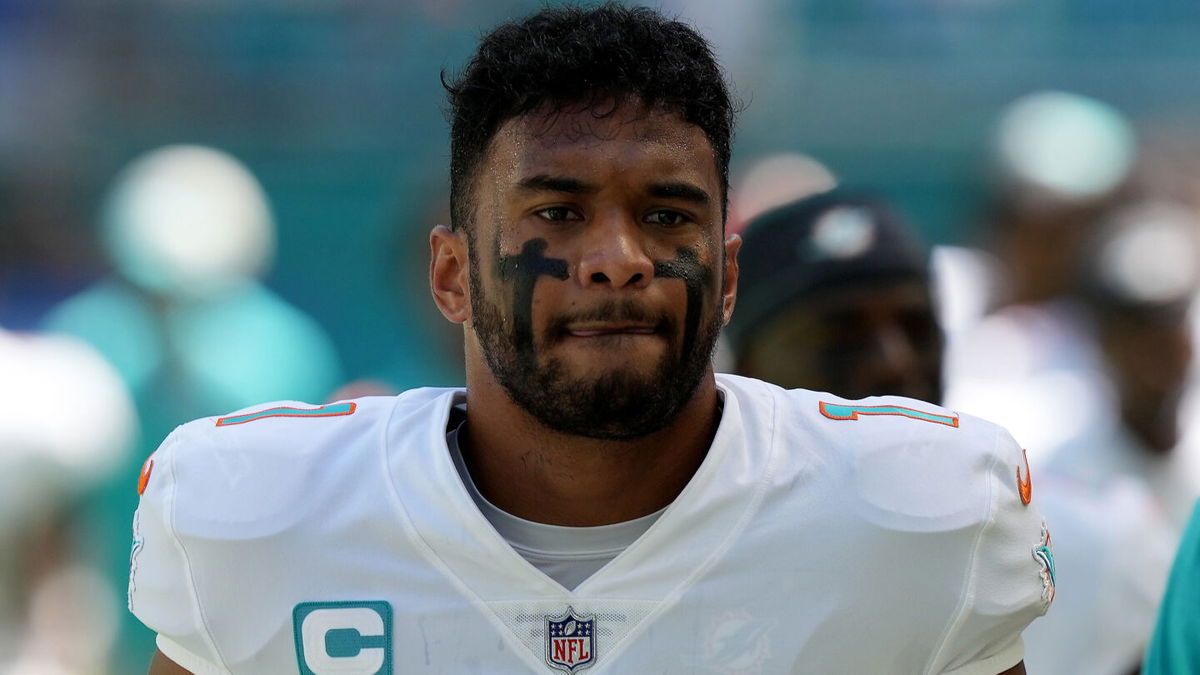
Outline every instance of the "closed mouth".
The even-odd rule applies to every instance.
[[[586,325],[568,326],[565,333],[573,337],[588,338],[595,337],[624,335],[651,335],[658,332],[658,327],[654,325],[640,324],[584,324]]]

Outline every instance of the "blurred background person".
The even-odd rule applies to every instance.
[[[138,470],[157,442],[185,419],[225,413],[272,399],[323,403],[343,381],[335,347],[321,325],[260,283],[275,248],[275,223],[263,188],[243,164],[225,152],[202,146],[173,144],[140,156],[117,175],[104,202],[101,218],[102,243],[116,273],[97,282],[52,309],[45,321],[46,329],[87,341],[113,365],[136,402],[145,442],[118,467],[114,479],[94,489],[77,519],[95,537],[88,544],[114,586],[119,588],[128,576],[128,542],[111,534],[127,528],[137,503]],[[152,653],[152,636],[125,612],[120,615],[120,659]],[[127,664],[125,673],[144,669],[144,664]]]
[[[1146,483],[1161,502],[1162,510],[1180,531],[1200,493],[1200,484],[1180,466],[1181,407],[1192,370],[1195,338],[1190,312],[1200,289],[1200,215],[1192,208],[1162,200],[1123,205],[1099,223],[1088,247],[1081,293],[1094,319],[1101,358],[1115,395],[1115,413],[1051,457],[1047,468],[1057,474],[1070,476],[1087,485],[1098,485],[1119,475],[1130,475]]]
[[[981,250],[955,249],[940,259],[942,314],[948,318],[947,405],[1005,423],[1027,447],[1044,513],[1052,526],[1060,578],[1055,610],[1026,633],[1027,664],[1032,672],[1135,673],[1144,650],[1182,523],[1200,489],[1194,453],[1181,444],[1194,338],[1188,313],[1196,292],[1198,222],[1194,208],[1165,195],[1179,189],[1160,180],[1149,181],[1134,129],[1124,115],[1098,99],[1061,91],[1039,91],[1018,98],[1001,110],[989,142],[990,170]]]
[[[61,336],[12,332],[0,328],[0,647],[0,673],[16,675],[61,675],[90,673],[110,656],[124,603],[89,548],[89,540],[77,519],[84,495],[111,478],[118,467],[131,459],[137,429],[133,403],[117,374],[98,353],[80,341]]]
[[[1127,119],[1111,106],[1096,99],[1062,91],[1039,91],[1020,96],[1000,110],[986,145],[987,187],[977,248],[951,248],[938,257],[943,316],[947,317],[947,405],[998,421],[1030,448],[1030,462],[1037,468],[1055,447],[1104,421],[1114,401],[1101,363],[1090,312],[1081,303],[1079,288],[1085,246],[1097,221],[1125,188],[1136,159],[1135,137]],[[1072,401],[1064,410],[1061,401]]]
[[[769,210],[750,221],[742,232],[738,305],[725,334],[733,353],[735,372],[762,379],[787,387],[826,391],[851,399],[875,395],[900,395],[936,403],[941,400],[942,337],[934,311],[928,252],[913,230],[886,203],[867,195],[834,190]]]
[[[172,426],[184,411],[213,414],[281,398],[321,401],[341,382],[339,359],[329,337],[317,323],[258,282],[275,253],[275,224],[264,190],[244,165],[226,153],[204,146],[178,145],[157,149],[137,158],[114,179],[101,214],[102,242],[117,274],[97,283],[53,309],[46,322],[47,328],[79,337],[96,347],[117,369],[136,396],[150,394]]]
[[[1200,223],[1195,212],[1178,204],[1157,201],[1123,205],[1093,224],[1080,266],[1079,296],[1093,320],[1100,360],[1113,392],[1114,405],[1103,418],[1050,452],[1040,473],[1044,514],[1054,527],[1057,569],[1062,572],[1055,610],[1026,635],[1027,666],[1051,672],[1070,671],[1117,675],[1136,672],[1148,643],[1179,536],[1200,492],[1200,484],[1182,465],[1180,412],[1193,358],[1193,337],[1189,312],[1200,284]]]

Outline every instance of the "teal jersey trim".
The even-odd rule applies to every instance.
[[[892,415],[954,427],[959,427],[959,417],[952,415],[943,415],[895,405],[846,405],[830,403],[822,401],[819,405],[821,413],[828,418],[838,420],[858,420],[860,415]]]
[[[1142,675],[1177,675],[1187,673],[1200,673],[1200,502],[1198,502],[1177,554],[1159,612],[1157,624],[1143,664]]]
[[[290,407],[279,407],[238,415],[222,417],[217,420],[216,426],[230,426],[272,417],[297,417],[312,418],[351,415],[356,411],[356,404],[352,402],[344,403],[329,404],[310,409]]]

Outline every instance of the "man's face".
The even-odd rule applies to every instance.
[[[933,311],[929,291],[925,283],[910,281],[832,289],[798,300],[761,328],[748,343],[739,360],[739,371],[786,387],[827,391],[853,400],[873,395],[900,395],[936,403],[940,402],[942,339]]]
[[[736,238],[722,244],[721,186],[711,145],[699,127],[685,123],[678,115],[627,103],[615,108],[571,108],[551,114],[540,110],[509,121],[498,132],[474,182],[474,216],[469,235],[471,328],[487,368],[511,398],[544,424],[565,434],[629,440],[664,428],[691,397],[708,368],[715,339],[732,308]]]

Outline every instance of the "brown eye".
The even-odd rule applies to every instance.
[[[688,218],[681,213],[670,210],[663,209],[649,213],[646,219],[649,222],[666,226],[677,226],[687,222]]]
[[[553,206],[536,211],[536,214],[547,220],[557,222],[573,220],[581,220],[582,218],[571,209],[563,206]]]

